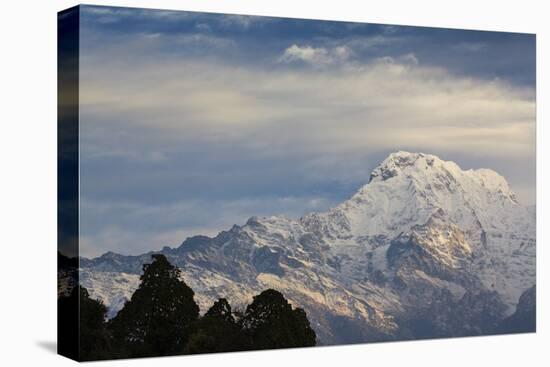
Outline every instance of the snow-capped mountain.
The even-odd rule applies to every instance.
[[[504,318],[514,312],[521,294],[535,284],[535,211],[521,205],[503,177],[489,169],[463,170],[453,162],[444,161],[435,156],[419,153],[398,152],[390,155],[373,171],[369,182],[350,198],[327,212],[310,214],[296,220],[278,216],[260,218],[252,217],[242,226],[236,225],[213,238],[202,236],[189,237],[177,248],[165,248],[160,251],[181,269],[184,280],[193,289],[202,312],[206,311],[218,297],[226,297],[235,308],[244,307],[254,296],[269,287],[279,290],[293,303],[304,308],[321,342],[327,344],[442,336],[474,335],[489,332]],[[80,280],[92,296],[104,300],[113,316],[138,286],[142,264],[150,261],[152,252],[138,256],[125,256],[109,252],[95,259],[80,259]]]

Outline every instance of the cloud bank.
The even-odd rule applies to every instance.
[[[489,167],[504,175],[524,203],[534,203],[535,137],[535,98],[533,85],[452,70],[424,49],[409,49],[399,46],[399,29],[381,30],[374,34],[327,38],[305,35],[243,39],[276,23],[249,21],[250,17],[218,19],[215,23],[202,18],[189,25],[182,15],[169,24],[186,24],[186,31],[103,32],[92,26],[82,39],[85,51],[81,58],[81,147],[83,256],[96,256],[108,250],[133,254],[179,244],[187,236],[197,234],[213,235],[235,224],[242,224],[249,216],[281,214],[293,217],[325,209],[346,198],[367,181],[371,170],[390,152],[398,150],[422,151],[455,161],[464,168]],[[467,37],[450,45],[463,54],[482,53],[491,48],[489,43],[476,43]],[[111,26],[145,15],[128,13],[106,22]],[[111,11],[96,16],[117,17]]]

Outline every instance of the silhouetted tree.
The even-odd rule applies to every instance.
[[[116,357],[113,353],[110,336],[107,331],[105,322],[107,309],[102,302],[90,298],[87,290],[83,287],[79,286],[80,306],[80,360],[86,361],[111,358]]]
[[[144,273],[140,278],[141,284],[124,307],[109,324],[119,348],[127,349],[130,357],[157,356],[179,354],[184,348],[189,337],[191,325],[198,319],[199,309],[193,298],[195,293],[180,278],[180,270],[168,262],[164,255],[158,254],[153,256],[153,263],[143,265]]]
[[[180,279],[180,270],[169,263],[164,254],[153,255],[152,263],[144,265],[140,285],[115,318],[106,323],[106,308],[102,302],[92,299],[84,287],[76,286],[69,292],[61,293],[58,302],[58,314],[61,319],[59,331],[59,352],[80,361],[134,357],[158,356],[195,353],[229,352],[241,350],[283,348],[315,346],[316,336],[308,321],[305,311],[299,308],[294,309],[280,292],[270,289],[255,297],[245,312],[234,312],[225,298],[221,298],[199,319],[199,309],[193,298],[195,293]]]
[[[58,303],[58,317],[62,317],[64,322],[59,324],[58,335],[59,354],[67,355],[79,361],[86,361],[111,358],[116,357],[111,346],[111,339],[106,328],[105,317],[107,309],[101,302],[90,298],[87,290],[81,286],[75,286],[72,290],[69,296],[59,298]],[[67,351],[71,353],[61,353]]]
[[[314,346],[316,343],[316,334],[310,325],[304,310],[300,308],[292,309],[292,307],[280,292],[272,289],[269,289],[254,297],[252,303],[247,306],[244,316],[240,322],[242,328],[247,338],[248,342],[247,349],[266,349],[300,347]]]
[[[64,255],[58,251],[57,263],[58,267],[57,278],[58,276],[58,314],[57,320],[58,342],[58,353],[67,357],[74,359],[78,359],[79,320],[78,305],[78,293],[75,289],[78,282],[78,259],[75,257],[69,257]]]
[[[225,352],[241,350],[244,349],[243,334],[232,313],[231,307],[225,298],[221,298],[213,304],[213,305],[197,323],[186,347],[184,353],[206,353]]]

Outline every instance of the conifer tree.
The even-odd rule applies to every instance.
[[[86,288],[79,286],[79,290],[80,302],[79,306],[80,314],[80,347],[79,345],[80,360],[87,361],[112,358],[116,357],[113,353],[110,336],[107,331],[105,322],[107,309],[102,302],[90,298]]]
[[[242,333],[232,313],[231,307],[225,298],[221,298],[213,304],[213,305],[197,323],[193,333],[190,338],[189,342],[185,349],[185,353],[205,353],[226,352],[242,350],[244,346]]]
[[[247,337],[249,349],[266,349],[300,347],[314,346],[316,343],[316,334],[310,325],[304,310],[300,308],[292,309],[292,307],[280,292],[272,289],[268,289],[257,296],[253,297],[253,302],[247,306],[243,319],[240,321],[243,330]]]
[[[168,262],[164,255],[158,254],[152,256],[153,262],[143,266],[144,271],[141,277],[141,284],[124,307],[110,323],[110,328],[119,347],[128,350],[129,357],[160,356],[178,354],[184,349],[189,337],[191,326],[197,319],[199,314],[199,309],[193,298],[195,293],[180,278],[180,270]]]

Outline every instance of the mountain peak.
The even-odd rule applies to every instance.
[[[522,222],[521,216],[518,211],[519,204],[504,177],[489,169],[463,170],[454,162],[441,160],[436,155],[400,151],[391,154],[376,168],[372,171],[370,181],[359,189],[352,197],[336,207],[330,214],[339,225],[331,226],[336,234],[342,228],[349,228],[345,232],[354,236],[375,235],[390,237],[397,235],[403,228],[425,223],[435,212],[442,211],[446,219],[473,233],[480,234],[474,241],[480,243],[483,231],[490,228],[506,231],[508,220]],[[500,220],[505,211],[511,216],[507,220]]]
[[[385,181],[396,176],[403,171],[416,176],[425,176],[430,182],[439,173],[431,173],[437,171],[452,180],[458,180],[463,182],[464,177],[468,179],[487,190],[493,192],[498,192],[516,201],[515,196],[505,178],[493,170],[485,168],[476,169],[462,170],[454,161],[445,161],[434,155],[422,153],[414,153],[403,151],[398,151],[391,154],[385,159],[372,171],[369,182],[374,181]]]
[[[446,163],[434,155],[422,153],[413,153],[405,151],[399,151],[390,154],[380,165],[373,170],[370,177],[370,182],[376,179],[383,181],[395,176],[401,171],[408,167],[419,166],[429,167]]]
[[[444,161],[433,155],[400,151],[391,154],[373,171],[371,181],[347,200],[324,212],[308,214],[296,221],[282,216],[252,217],[242,226],[236,225],[214,237],[198,236],[187,238],[178,249],[162,251],[181,269],[182,275],[191,288],[200,290],[195,298],[203,311],[220,297],[248,300],[260,289],[273,288],[283,290],[292,302],[308,311],[319,331],[320,338],[325,344],[350,337],[331,321],[337,316],[354,330],[368,330],[397,338],[401,320],[433,312],[447,320],[456,320],[456,315],[467,318],[458,322],[479,326],[479,313],[487,309],[498,310],[507,306],[510,314],[523,291],[535,284],[535,213],[517,204],[505,178],[490,169],[463,170],[453,161]],[[92,296],[108,305],[112,318],[138,286],[143,264],[150,261],[151,252],[137,256],[122,256],[110,252],[99,258],[81,261],[80,279]],[[435,310],[429,301],[434,294],[443,295]],[[404,330],[410,335],[409,323]],[[520,303],[529,303],[524,296]]]

